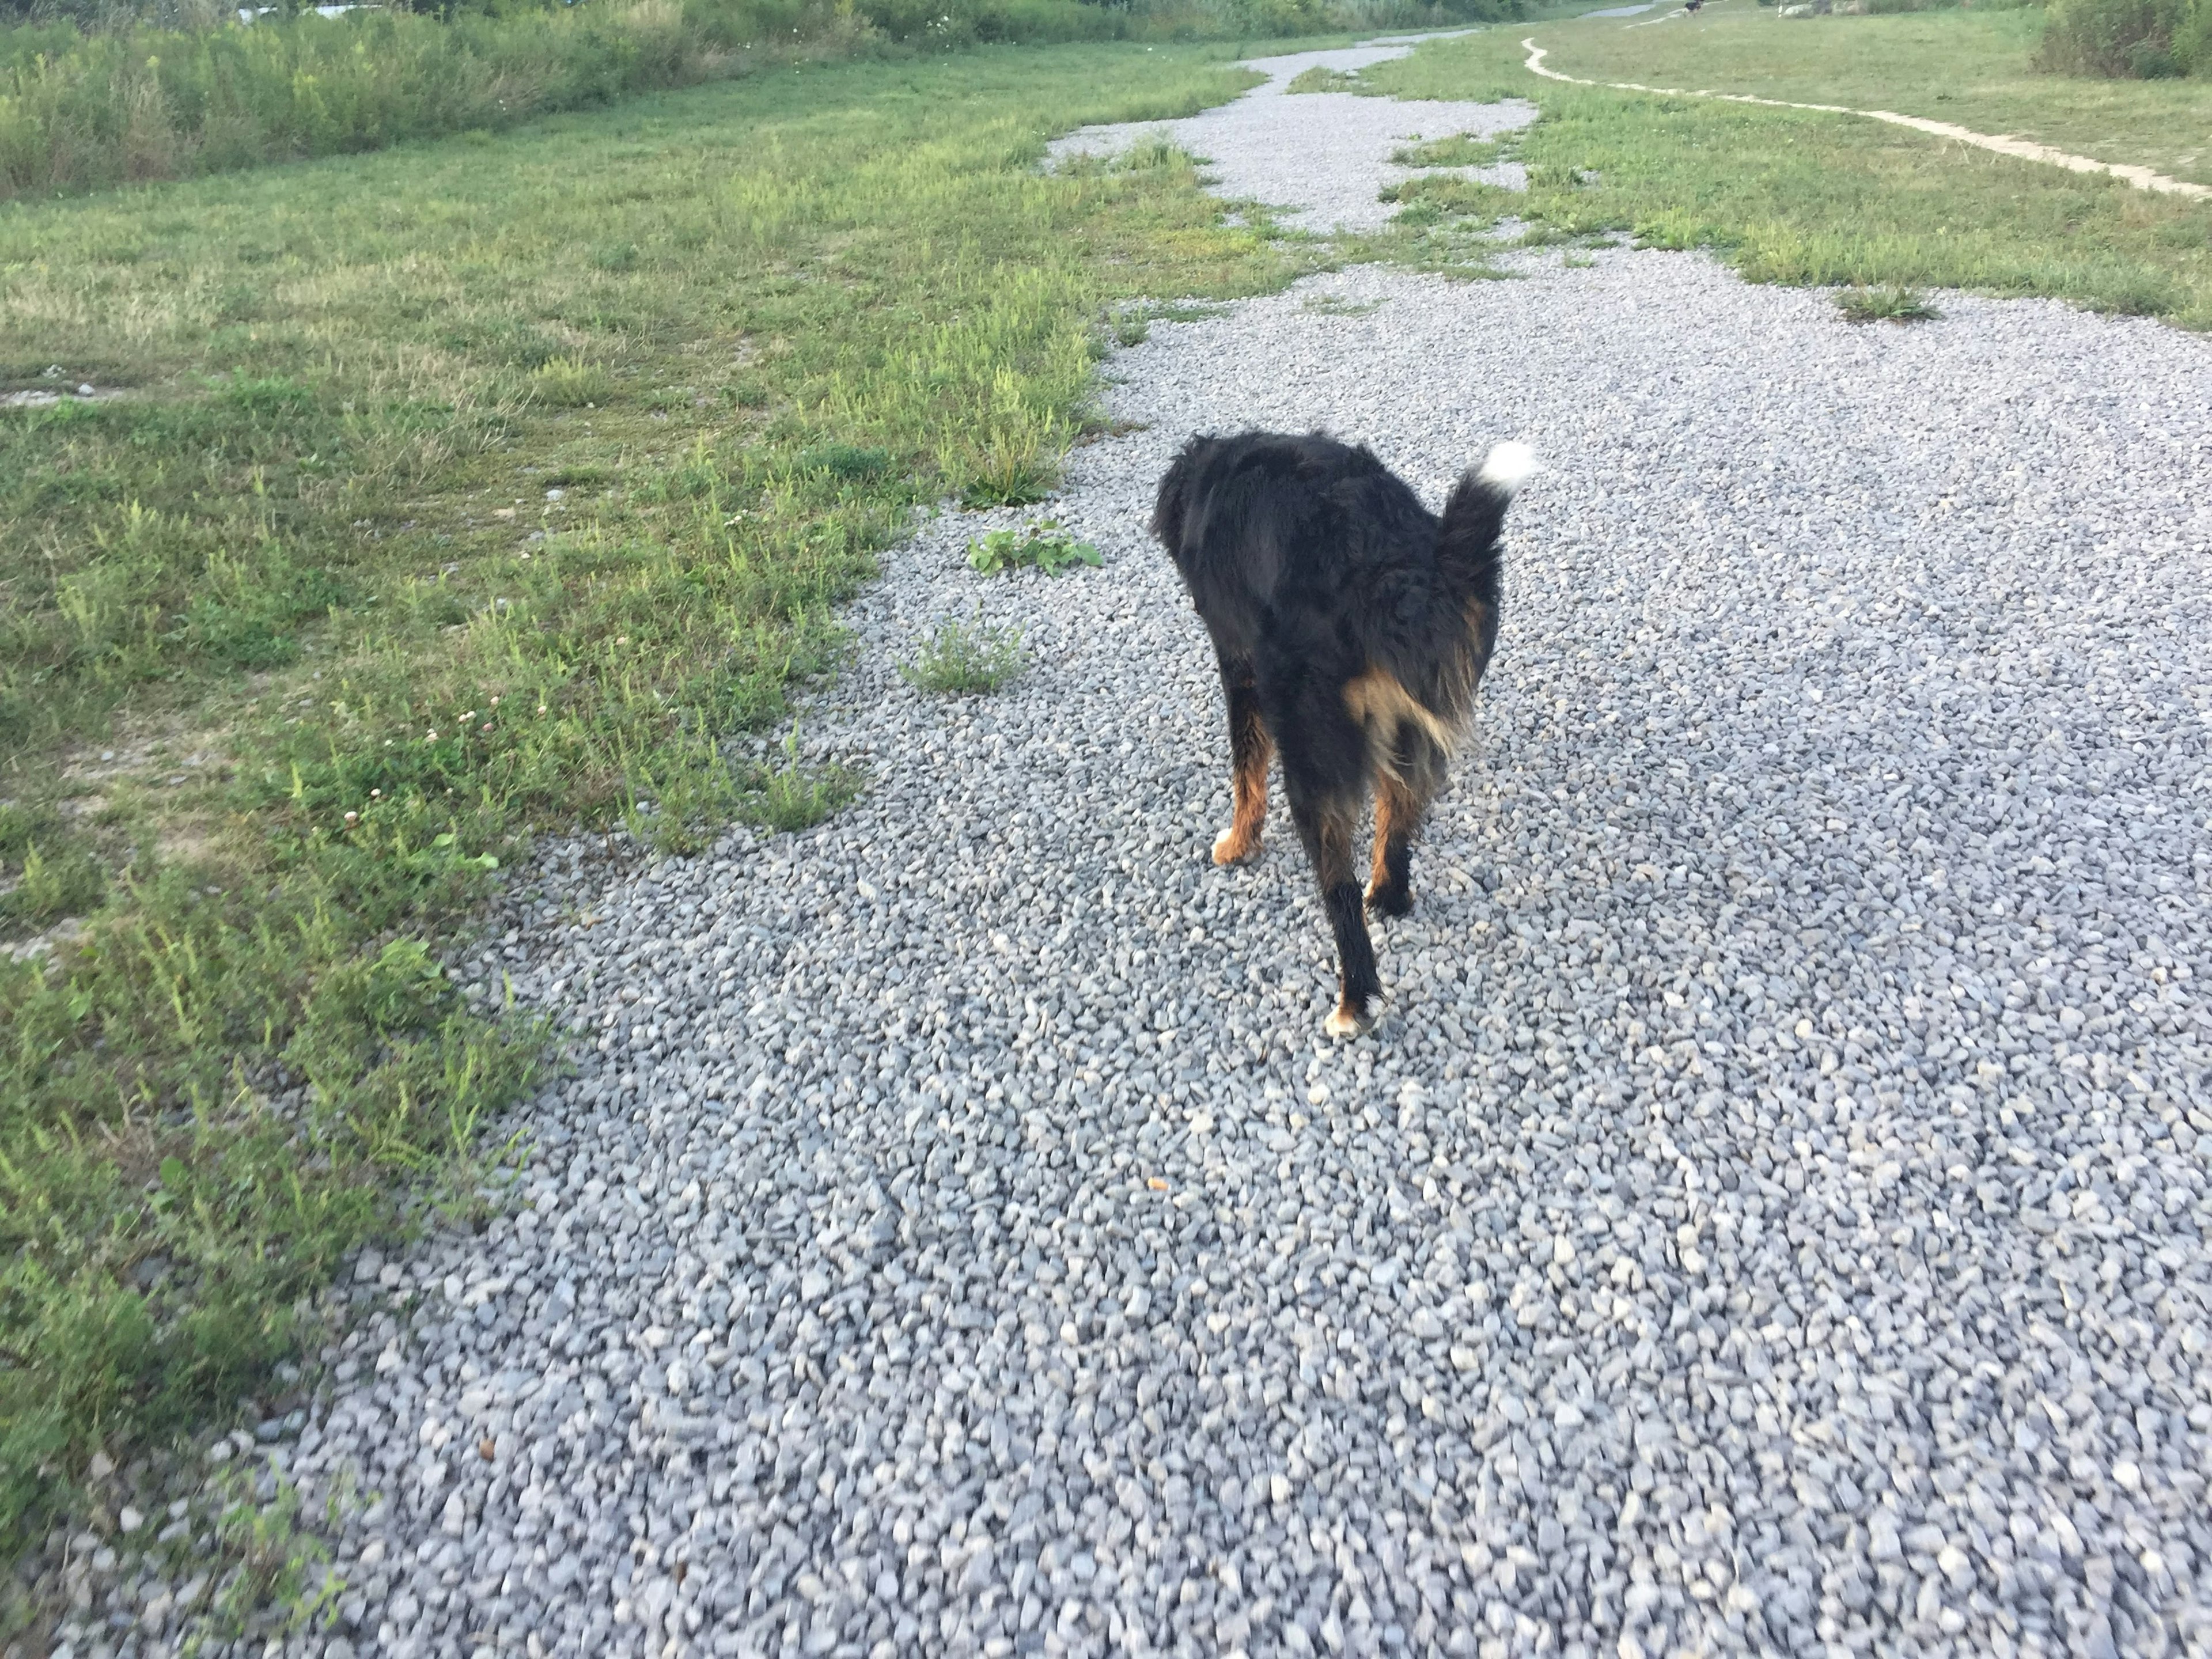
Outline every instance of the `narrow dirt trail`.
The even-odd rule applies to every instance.
[[[1668,96],[1699,98],[1751,105],[1847,115],[1883,122],[2011,157],[2055,166],[2079,173],[2107,174],[2142,190],[2199,198],[2212,198],[2212,186],[2174,179],[2147,167],[2106,162],[2014,137],[1978,133],[1955,125],[1881,110],[1863,110],[1838,106],[1773,100],[1745,94],[1650,86],[1643,83],[1603,82],[1573,76],[1544,65],[1548,49],[1540,47],[1532,36],[1520,42],[1527,55],[1525,68],[1536,76],[1559,82]]]

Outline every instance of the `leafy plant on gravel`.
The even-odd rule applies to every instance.
[[[943,695],[971,695],[994,693],[1019,673],[1024,663],[1021,629],[987,624],[973,627],[948,619],[919,648],[915,661],[899,667],[901,677],[923,690]]]
[[[1901,324],[1936,319],[1941,314],[1918,289],[1902,285],[1889,284],[1876,286],[1853,286],[1836,295],[1836,304],[1845,319],[1856,324],[1884,320]]]
[[[860,780],[849,769],[840,766],[812,767],[801,764],[798,752],[798,731],[795,724],[784,742],[785,763],[780,768],[763,769],[753,817],[773,831],[787,833],[810,828],[825,820],[860,793]]]
[[[1034,568],[1052,577],[1082,566],[1098,567],[1103,560],[1095,544],[1077,539],[1052,520],[1036,522],[1021,531],[1006,529],[991,532],[969,542],[968,559],[972,568],[986,574],[1003,574],[1019,568]]]

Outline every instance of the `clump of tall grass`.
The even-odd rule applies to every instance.
[[[1126,32],[1121,15],[1073,0],[896,0],[863,7],[815,0],[589,0],[575,6],[500,15],[464,13],[448,20],[391,8],[196,27],[143,27],[88,33],[60,21],[0,30],[0,199],[219,172],[273,161],[377,149],[399,140],[508,125],[547,112],[605,104],[635,93],[738,75],[768,63],[844,55],[887,39],[941,41],[1100,38]]]
[[[2149,79],[2185,75],[2212,76],[2212,0],[2053,0],[2048,9],[2045,35],[2037,56],[2037,67],[2056,72]]]
[[[1473,16],[1518,15],[1522,0],[1454,0],[1444,7],[1399,0],[587,0],[571,5],[464,8],[447,17],[375,4],[336,18],[267,15],[248,26],[218,0],[58,0],[63,15],[0,29],[0,200],[221,172],[265,162],[376,149],[402,140],[504,127],[545,113],[608,103],[636,93],[735,76],[799,58],[839,58],[899,42],[926,52],[981,43],[1271,36]]]

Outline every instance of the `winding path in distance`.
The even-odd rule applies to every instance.
[[[1672,96],[1706,98],[1746,104],[1857,116],[1907,128],[2012,157],[2060,167],[2075,172],[2106,173],[2145,191],[2212,199],[2212,186],[2178,179],[2146,167],[2103,161],[2014,137],[1983,134],[1951,124],[1885,111],[1859,110],[1839,106],[1777,100],[1743,94],[1656,87],[1639,83],[1601,82],[1572,76],[1543,65],[1548,50],[1537,46],[1532,36],[1520,42],[1528,55],[1525,68],[1540,77],[1566,83]]]

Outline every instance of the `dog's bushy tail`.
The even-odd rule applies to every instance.
[[[1480,600],[1494,615],[1500,597],[1500,535],[1507,507],[1520,485],[1535,469],[1534,453],[1523,443],[1506,442],[1494,446],[1480,466],[1464,474],[1449,497],[1442,517],[1437,549],[1438,564],[1449,574],[1465,598]]]

